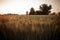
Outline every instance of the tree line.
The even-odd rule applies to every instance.
[[[39,6],[39,10],[34,11],[36,10],[32,7],[32,9],[31,7],[29,14],[27,10],[26,15],[49,15],[51,13],[52,16],[53,15],[57,14],[54,12],[52,14],[51,12],[52,6],[52,5],[43,4]],[[57,13],[59,14],[60,14],[60,12]]]

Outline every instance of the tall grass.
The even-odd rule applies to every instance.
[[[42,15],[38,16],[38,15],[35,16],[31,15],[29,16],[30,15],[26,16],[21,15],[23,16],[15,15],[16,16],[12,15],[14,16],[10,15],[4,15],[2,16],[1,14],[0,19],[0,40],[60,40],[60,16],[56,15],[44,15],[46,16]]]

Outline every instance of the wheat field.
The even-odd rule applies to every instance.
[[[58,15],[0,15],[0,40],[60,40],[60,16]]]

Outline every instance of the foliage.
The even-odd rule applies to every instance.
[[[50,15],[55,15],[57,13],[54,12]]]
[[[33,7],[30,9],[30,11],[29,15],[35,15],[35,11]]]
[[[60,12],[57,13],[60,14]]]
[[[40,5],[39,9],[41,9],[35,12],[34,8],[31,8],[30,11],[29,15],[47,15],[52,12],[50,10],[52,9],[52,5],[51,5],[44,4]]]
[[[40,9],[42,13],[40,14],[47,15],[51,12],[50,10],[52,9],[52,7],[50,4],[49,6],[46,4],[42,4],[40,7]]]

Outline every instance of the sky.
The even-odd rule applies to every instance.
[[[52,5],[52,10],[50,11],[55,12],[56,12],[56,13],[60,11],[60,7],[59,3],[60,5],[60,0],[0,0],[0,13],[3,14],[9,13],[22,14],[26,14],[26,11],[30,11],[31,6],[32,7],[36,10],[39,10],[39,5],[46,3],[46,4],[51,5]]]

